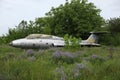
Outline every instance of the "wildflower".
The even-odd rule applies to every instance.
[[[104,57],[99,56],[95,54],[93,54],[89,60],[93,63],[97,63],[97,64],[102,62],[106,60]]]
[[[67,79],[66,73],[65,75],[63,67],[59,67],[55,69],[55,76],[57,79],[58,80],[67,80],[66,77]]]
[[[90,57],[93,59],[95,59],[99,57],[95,54],[94,54]]]
[[[26,51],[26,55],[29,56],[33,56],[34,55],[34,51],[31,49],[30,49]]]
[[[65,57],[69,58],[73,59],[75,56],[69,52],[67,52],[62,55],[67,56]]]
[[[54,53],[53,56],[54,58],[58,58],[61,57],[62,53],[58,51]]]
[[[86,66],[80,63],[76,63],[75,68],[73,70],[73,75],[75,79],[78,79],[81,75],[81,73],[82,75],[81,70],[86,69]]]
[[[76,69],[80,69],[78,70],[86,68],[86,66],[80,63],[76,63]]]
[[[36,59],[33,55],[32,57],[28,57],[28,60],[31,61],[35,61]]]
[[[109,49],[109,58],[113,59],[111,58],[113,58],[114,49],[112,45]]]
[[[14,58],[15,56],[15,54],[11,53],[10,52],[7,56],[9,57],[7,58]]]
[[[27,58],[26,57],[25,55],[21,55],[16,58],[20,60]]]
[[[60,61],[68,63],[73,63],[74,61],[75,55],[69,52],[62,52],[58,51],[53,54],[53,59],[56,59],[54,61],[58,63]]]

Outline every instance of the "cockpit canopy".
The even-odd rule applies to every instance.
[[[31,34],[26,37],[28,39],[32,39],[45,38],[52,38],[52,36],[51,35],[41,34]]]
[[[31,34],[29,35],[25,38],[30,39],[59,39],[63,40],[63,38],[55,36],[44,34]]]

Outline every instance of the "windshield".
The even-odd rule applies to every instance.
[[[29,35],[25,38],[30,39],[39,39],[37,38],[48,39],[53,37],[51,35],[41,34],[31,34]]]

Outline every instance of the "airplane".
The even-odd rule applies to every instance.
[[[9,45],[17,48],[42,48],[57,47],[63,47],[64,45],[64,39],[61,37],[51,35],[43,34],[31,34],[26,37],[21,39],[19,39],[15,40],[9,43]]]
[[[31,34],[26,37],[21,39],[13,40],[13,41],[9,43],[9,45],[17,48],[42,48],[57,47],[64,47],[65,45],[65,43],[64,38],[52,35],[42,34]],[[81,46],[100,46],[100,44],[98,44],[98,36],[97,35],[105,33],[106,32],[90,32],[91,34],[88,38],[87,40],[82,40],[80,43]]]

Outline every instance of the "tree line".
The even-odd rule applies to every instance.
[[[60,6],[56,8],[52,7],[50,11],[46,13],[45,17],[39,17],[34,20],[35,21],[30,21],[28,22],[23,20],[14,28],[10,28],[7,34],[0,37],[0,43],[8,43],[13,40],[16,39],[23,38],[28,35],[33,33],[37,33],[48,34],[55,35],[63,37],[66,34],[77,37],[77,38],[81,37],[82,39],[86,39],[91,31],[104,31],[102,30],[108,31],[110,32],[112,36],[107,36],[107,39],[105,39],[102,36],[101,39],[103,44],[110,44],[111,42],[106,40],[108,39],[112,41],[113,43],[117,39],[118,41],[115,43],[115,44],[119,42],[120,45],[120,38],[119,41],[118,38],[118,37],[120,34],[120,18],[113,18],[109,20],[105,21],[104,19],[100,14],[101,10],[96,7],[93,3],[89,2],[86,0],[72,0],[70,1],[66,0],[65,4],[61,4]],[[103,26],[105,27],[100,27]]]

